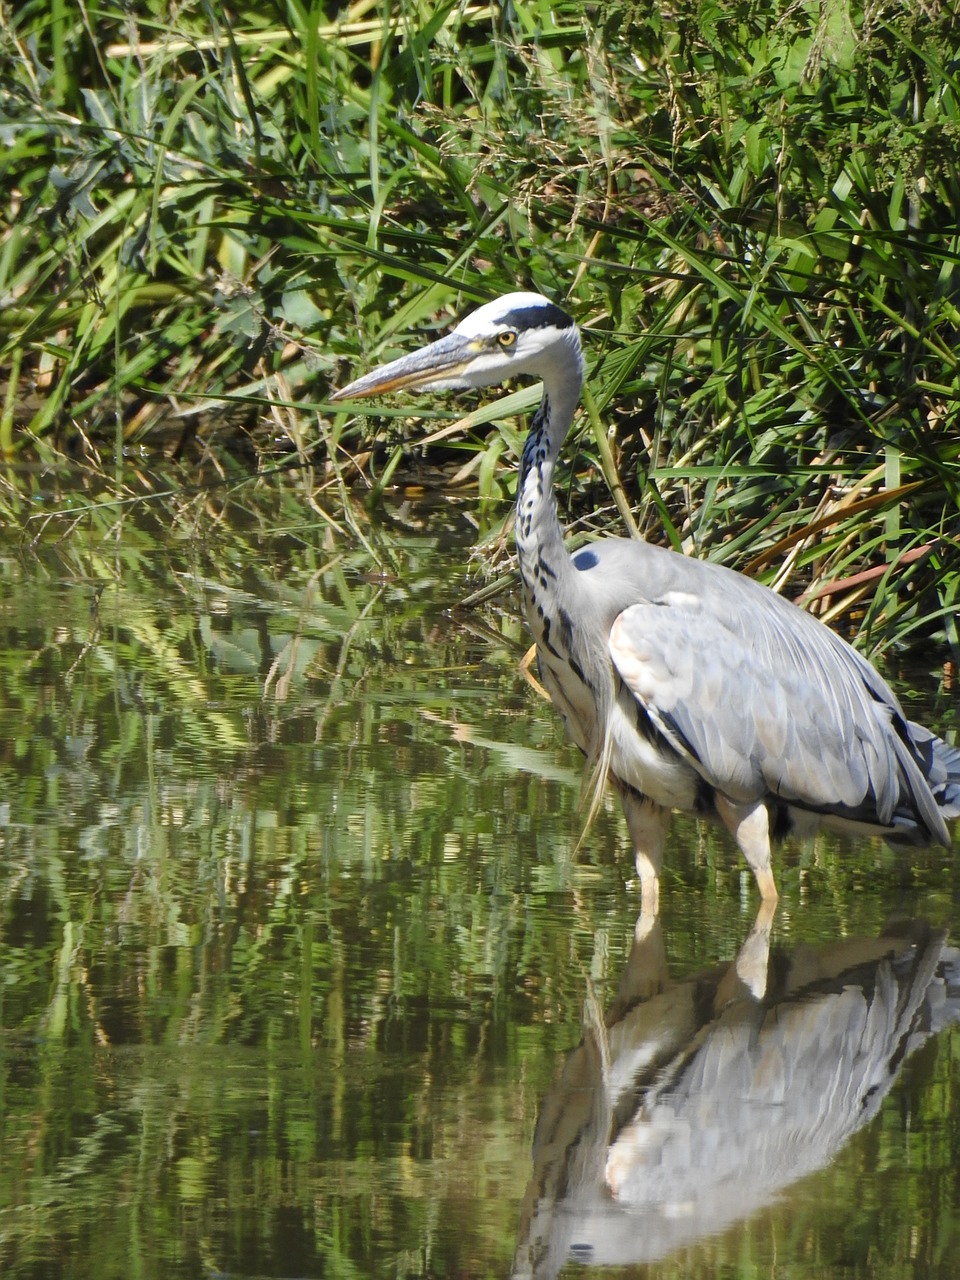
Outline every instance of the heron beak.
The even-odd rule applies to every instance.
[[[407,388],[437,387],[442,388],[457,385],[458,376],[483,348],[476,340],[452,332],[417,351],[375,369],[331,394],[329,400],[334,401],[363,398]]]

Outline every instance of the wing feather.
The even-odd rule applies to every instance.
[[[901,796],[901,769],[890,726],[892,707],[876,695],[885,688],[870,667],[835,635],[820,624],[772,597],[772,609],[762,595],[746,620],[719,614],[694,593],[685,592],[681,598],[633,604],[617,615],[610,633],[609,650],[622,680],[670,743],[693,764],[706,781],[734,799],[753,800],[769,792],[812,809],[869,815],[883,824],[890,823]],[[871,674],[873,688],[864,679],[864,669]]]
[[[764,587],[727,569],[630,539],[603,539],[590,545],[590,565],[576,574],[588,667],[599,675],[607,648],[626,689],[618,697],[638,702],[655,728],[702,778],[734,798],[758,799],[770,791],[799,806],[886,828],[892,839],[922,844],[929,838],[950,844],[944,818],[960,815],[960,752],[907,719],[894,693],[862,656],[816,619]],[[635,708],[624,706],[628,723],[636,720]]]

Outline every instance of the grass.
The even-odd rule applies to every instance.
[[[313,502],[343,529],[351,491],[381,501],[421,436],[440,426],[438,405],[387,407],[376,430],[326,406],[331,382],[444,326],[468,305],[520,285],[564,301],[586,330],[591,384],[565,487],[575,531],[623,527],[758,574],[854,632],[869,649],[909,645],[960,656],[956,616],[960,574],[960,371],[955,346],[960,317],[960,102],[955,15],[940,3],[736,3],[732,0],[678,0],[668,13],[635,3],[476,5],[402,3],[215,7],[200,3],[137,6],[29,3],[0,6],[2,212],[0,222],[0,367],[4,372],[0,448],[9,463],[0,490],[10,520],[67,469],[136,493],[138,472],[159,467],[173,486],[301,467]],[[521,395],[474,417],[464,439],[440,438],[429,455],[477,493],[493,547],[513,490]]]

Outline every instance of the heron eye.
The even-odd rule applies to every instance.
[[[512,330],[506,330],[501,332],[497,336],[497,340],[501,348],[508,349],[514,346],[517,340],[517,333]]]

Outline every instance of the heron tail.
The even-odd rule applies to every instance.
[[[899,761],[912,798],[910,811],[894,813],[894,825],[902,827],[892,839],[896,843],[925,844],[932,841],[949,847],[950,835],[945,821],[960,816],[960,748],[948,743],[917,723],[905,721],[895,744]]]
[[[942,815],[946,820],[960,816],[960,748],[941,739],[934,737],[931,744],[931,769],[928,776],[932,792]]]

